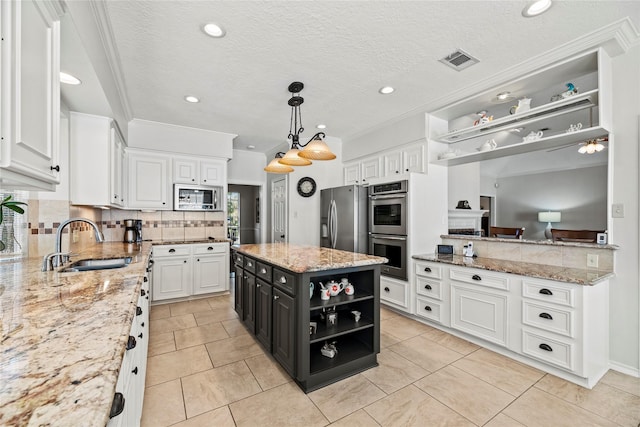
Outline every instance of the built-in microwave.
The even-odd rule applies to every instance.
[[[174,211],[223,211],[223,188],[218,186],[207,187],[181,184],[174,184]]]

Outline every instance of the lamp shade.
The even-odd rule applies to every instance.
[[[546,212],[539,212],[538,215],[538,221],[541,222],[546,222],[551,223],[560,222],[561,220],[561,212],[554,212],[548,211]]]
[[[330,149],[323,140],[318,137],[314,137],[315,139],[310,140],[304,149],[300,151],[299,156],[306,159],[317,160],[332,160],[336,158],[336,154],[332,153]]]
[[[313,163],[300,155],[300,150],[296,148],[292,148],[285,154],[283,158],[279,159],[278,162],[285,165],[294,166],[305,166],[310,165]]]
[[[263,169],[267,172],[272,173],[289,173],[293,171],[294,170],[292,167],[278,162],[279,158],[275,158],[271,160],[271,162]]]

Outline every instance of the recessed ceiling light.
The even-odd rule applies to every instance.
[[[506,92],[502,92],[497,94],[497,98],[501,100],[505,100],[511,97],[511,93],[507,91]]]
[[[61,72],[60,73],[60,82],[63,83],[73,85],[77,85],[82,84],[80,80],[74,76],[67,73]]]
[[[220,38],[225,36],[226,32],[220,25],[213,23],[208,23],[203,26],[203,31],[208,35],[215,38]]]
[[[185,101],[192,103],[196,103],[200,102],[199,98],[198,98],[194,96],[186,96],[184,97]]]
[[[380,94],[391,94],[395,90],[394,88],[389,86],[387,86],[380,88],[379,91]]]
[[[324,124],[319,124],[315,127],[318,129],[326,129],[326,125]]]
[[[552,0],[535,0],[537,1],[532,1],[528,3],[522,11],[522,15],[525,17],[534,17],[543,13],[549,9],[552,4]]]

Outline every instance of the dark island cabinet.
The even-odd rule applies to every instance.
[[[309,392],[368,369],[377,365],[377,355],[380,349],[379,278],[380,264],[298,273],[234,250],[236,269],[235,310],[245,325],[261,344],[295,380],[304,392]],[[321,299],[321,283],[325,285],[333,280],[339,283],[345,277],[355,288],[354,295],[346,295],[344,291],[328,300]],[[322,348],[328,345],[334,345],[337,351],[332,357],[323,356]]]

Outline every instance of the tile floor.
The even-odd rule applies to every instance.
[[[640,379],[611,371],[590,391],[482,348],[436,329],[398,315],[386,308],[381,311],[381,351],[378,357],[379,366],[306,395],[247,332],[232,308],[232,295],[224,295],[195,301],[152,306],[150,340],[142,426],[262,426],[491,426],[625,426],[636,427],[640,425]]]

